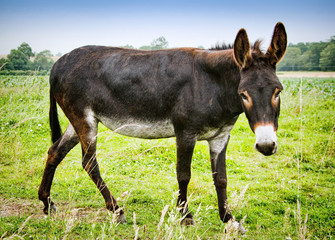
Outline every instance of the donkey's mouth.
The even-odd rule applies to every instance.
[[[261,153],[266,156],[269,156],[277,152],[277,142],[276,131],[274,130],[274,126],[271,124],[268,125],[263,125],[259,126],[255,129],[256,141],[255,145],[255,149]]]

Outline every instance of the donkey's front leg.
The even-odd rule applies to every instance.
[[[241,223],[237,222],[232,215],[230,210],[228,206],[227,193],[227,185],[226,162],[226,151],[229,139],[229,133],[227,133],[220,137],[213,140],[209,141],[211,162],[214,184],[216,188],[219,210],[220,217],[223,222],[226,223],[230,220],[233,221],[233,226],[235,226],[240,234],[243,234],[247,231],[243,227]]]
[[[228,144],[229,138],[229,134],[220,138],[209,141],[210,152],[212,172],[213,176],[214,184],[216,189],[218,201],[219,212],[221,220],[225,223],[229,221],[232,217],[231,211],[228,206],[227,193],[227,185],[226,162],[226,149]]]
[[[196,138],[194,136],[190,136],[186,134],[176,134],[177,154],[177,167],[176,165],[177,178],[179,186],[179,194],[177,202],[177,207],[181,210],[179,210],[184,217],[182,221],[181,220],[181,225],[194,225],[193,215],[188,211],[187,194],[187,189],[191,176],[191,163],[194,147],[196,142]]]

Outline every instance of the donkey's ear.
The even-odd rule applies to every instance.
[[[233,48],[234,50],[234,58],[236,62],[241,68],[245,68],[249,66],[251,63],[252,58],[251,55],[251,49],[247,34],[245,30],[246,29],[241,29],[238,33],[235,40]]]
[[[274,66],[281,60],[285,53],[287,46],[287,36],[286,31],[284,25],[280,22],[278,22],[275,27],[271,43],[268,49],[266,54],[269,56],[270,63]]]

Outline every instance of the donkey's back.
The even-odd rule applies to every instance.
[[[185,100],[185,88],[192,80],[192,60],[195,49],[187,48],[181,49],[154,51],[145,51],[99,46],[86,46],[74,50],[57,61],[52,70],[50,80],[51,92],[69,119],[75,113],[81,117],[85,116],[95,118],[111,129],[125,135],[146,138],[153,138],[170,137],[174,135],[171,117],[180,112],[176,107],[180,103]]]

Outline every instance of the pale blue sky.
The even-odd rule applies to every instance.
[[[263,48],[267,48],[275,25],[279,21],[283,22],[287,30],[289,42],[295,43],[302,42],[325,41],[335,34],[335,0],[302,1],[286,0],[268,1],[254,0],[250,1],[240,0],[235,1],[215,0],[208,0],[204,1],[194,0],[137,1],[133,0],[59,0],[55,1],[41,0],[0,0],[0,54],[8,54],[10,49],[17,48],[22,42],[26,42],[37,52],[48,49],[55,54],[59,52],[65,53],[77,47],[88,44],[118,46],[129,44],[137,48],[143,45],[149,45],[152,40],[162,35],[169,41],[169,47],[181,47],[188,46],[192,47],[203,46],[207,48],[218,42],[232,43],[239,28],[246,28],[251,42],[259,38],[264,40]]]

